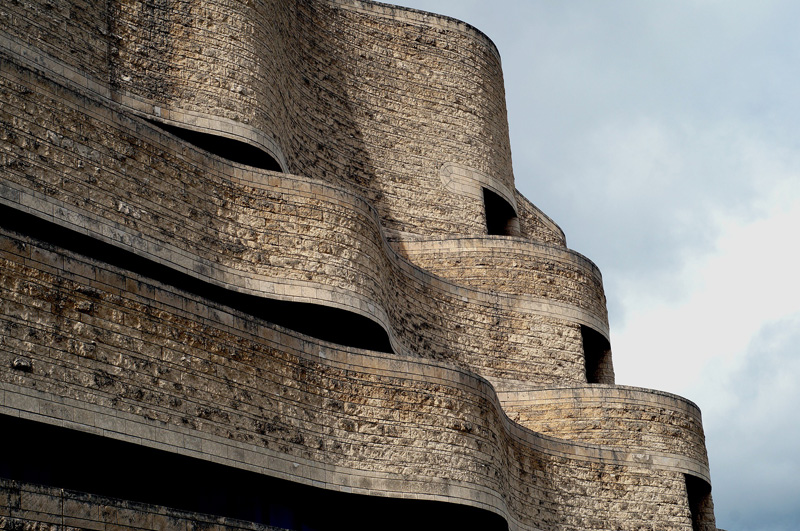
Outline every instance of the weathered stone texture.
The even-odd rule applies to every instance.
[[[607,322],[606,304],[600,272],[594,264],[577,253],[568,250],[530,242],[520,239],[488,239],[487,238],[463,237],[402,239],[397,245],[402,248],[398,250],[416,265],[434,274],[477,289],[488,288],[501,292],[521,296],[527,296],[576,305],[594,314],[599,322]]]
[[[280,528],[227,518],[216,518],[208,515],[176,510],[165,507],[119,500],[105,497],[0,479],[0,529],[11,531],[58,531],[89,530],[104,531],[110,529],[139,529],[149,531],[220,531],[224,529],[248,531],[286,531]]]
[[[438,174],[440,165],[454,161],[488,174],[513,191],[513,183],[500,60],[489,41],[474,31],[459,31],[447,24],[431,26],[400,16],[377,17],[365,9],[341,9],[336,3],[272,1],[255,4],[231,1],[207,2],[190,7],[184,2],[165,2],[158,8],[143,2],[115,2],[113,30],[118,43],[111,59],[115,74],[113,82],[124,94],[160,107],[161,116],[181,122],[185,113],[196,113],[188,124],[214,128],[205,116],[224,118],[269,132],[288,159],[288,171],[354,186],[374,204],[387,227],[426,233],[467,233],[480,231],[483,223],[480,203],[442,192]]]
[[[341,493],[443,502],[499,514],[512,530],[714,530],[714,520],[700,414],[695,405],[670,394],[613,386],[606,304],[600,272],[589,260],[567,249],[563,231],[514,188],[500,60],[493,44],[475,28],[445,17],[360,0],[178,0],[93,2],[34,0],[0,4],[0,330],[0,420],[11,416],[147,447]],[[9,529],[192,528],[189,519],[211,528],[268,529],[253,523],[235,522],[21,482],[0,480],[0,527]],[[255,310],[279,303],[303,309],[341,310],[341,328],[366,318],[387,338],[385,352],[337,345],[267,321]],[[285,173],[262,170],[196,146],[162,126],[237,141],[272,159]],[[488,236],[487,191],[509,205],[514,236]],[[602,365],[602,378],[590,373],[592,363]],[[124,510],[128,521],[108,519]]]
[[[161,430],[187,429],[278,455],[285,460],[302,460],[371,475],[370,491],[392,490],[399,483],[407,495],[434,494],[450,497],[457,491],[465,502],[488,504],[534,528],[557,521],[562,529],[583,529],[594,508],[604,506],[615,489],[624,489],[631,510],[604,521],[619,524],[668,517],[678,525],[686,521],[686,511],[679,508],[681,474],[665,471],[660,475],[631,458],[599,459],[598,449],[587,448],[586,454],[518,429],[499,416],[499,402],[487,398],[487,384],[447,367],[339,350],[334,347],[296,339],[244,315],[176,293],[165,286],[21,240],[6,240],[7,260],[3,262],[4,312],[1,375],[6,384],[138,417],[140,423],[161,426]],[[10,369],[10,357],[20,353],[35,359],[30,374]],[[80,424],[66,409],[56,406],[48,411]]]
[[[680,397],[642,389],[616,386],[594,385],[590,387],[558,388],[519,392],[501,393],[504,410],[515,421],[537,432],[568,439],[649,452],[661,452],[684,455],[700,463],[707,463],[700,412],[694,404]]]
[[[0,8],[0,26],[3,30],[3,39],[6,45],[15,40],[57,58],[66,64],[87,75],[108,82],[110,74],[109,70],[108,51],[109,35],[107,9],[105,2],[97,2],[89,0],[67,0],[33,1],[7,0]]]
[[[2,156],[9,170],[5,187],[40,196],[29,208],[41,214],[53,212],[66,225],[77,225],[101,239],[113,240],[166,264],[227,287],[263,295],[334,304],[375,317],[405,345],[422,355],[466,362],[490,378],[549,383],[561,380],[584,381],[578,323],[586,323],[603,331],[607,329],[604,307],[584,308],[584,298],[571,294],[557,298],[575,317],[572,323],[562,318],[570,314],[552,308],[547,294],[531,293],[470,293],[468,282],[458,286],[437,281],[396,257],[384,244],[372,211],[362,200],[346,191],[306,179],[241,168],[225,167],[197,150],[185,148],[147,123],[114,115],[108,109],[94,108],[88,117],[80,113],[90,103],[65,96],[57,99],[25,87],[22,75],[18,80],[1,80],[4,122],[16,124],[12,140],[3,146]],[[602,298],[602,285],[594,282],[595,298]],[[536,330],[537,342],[527,341],[530,330]],[[369,304],[382,312],[377,317]],[[81,215],[93,222],[75,219]]]
[[[551,219],[517,191],[516,195],[517,211],[520,221],[522,236],[533,241],[562,247],[566,247],[566,239],[562,230]]]

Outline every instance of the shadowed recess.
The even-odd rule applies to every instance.
[[[686,488],[691,515],[693,531],[717,531],[713,510],[713,503],[711,500],[711,487],[707,482],[700,478],[685,473]]]
[[[228,160],[245,165],[276,172],[284,172],[277,160],[265,151],[247,143],[222,136],[204,133],[151,120],[147,121],[152,124],[201,149]]]
[[[482,509],[442,502],[388,498],[344,493],[308,486],[202,460],[82,432],[17,418],[0,415],[0,432],[5,433],[4,450],[0,455],[0,477],[20,482],[66,489],[114,498],[266,524],[290,530],[317,531],[367,531],[377,529],[384,531],[467,529],[507,531],[507,525],[503,517]]]
[[[219,304],[318,339],[351,347],[383,352],[392,352],[390,341],[387,333],[379,324],[364,316],[341,309],[308,303],[285,301],[244,294],[204,281],[128,251],[50,222],[5,206],[0,206],[0,226],[53,246],[55,251],[62,248],[160,282]]]
[[[608,384],[614,385],[615,381],[612,360],[612,356],[609,341],[600,333],[588,327],[581,325],[581,332],[584,355],[585,367],[587,383]]]
[[[499,195],[483,187],[483,192],[487,230],[488,235],[520,236],[520,226],[518,217],[512,205]]]

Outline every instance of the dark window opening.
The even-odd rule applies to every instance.
[[[507,531],[507,524],[502,517],[489,511],[452,503],[379,497],[345,493],[308,486],[202,460],[83,432],[8,416],[0,415],[0,433],[4,434],[3,451],[0,455],[0,478],[25,483],[87,493],[107,498],[113,498],[265,524],[292,530],[334,531],[405,530],[479,529],[491,531]]]
[[[199,148],[225,159],[238,163],[262,169],[278,172],[283,171],[277,160],[266,152],[248,143],[217,135],[200,132],[176,126],[150,120],[152,124]]]
[[[286,301],[244,294],[215,285],[115,246],[5,206],[0,206],[0,226],[31,237],[52,246],[57,250],[62,248],[160,282],[208,300],[215,304],[222,305],[321,340],[352,347],[382,352],[392,352],[389,336],[378,323],[357,313],[316,304]]]
[[[711,496],[711,486],[704,480],[691,475],[685,474],[686,489],[688,498],[688,502],[691,515],[693,531],[717,531],[713,510],[713,504]]]
[[[614,384],[614,375],[610,345],[607,339],[600,333],[586,326],[581,326],[581,333],[584,353],[585,367],[587,383],[594,384]]]
[[[483,192],[487,230],[487,234],[492,235],[520,236],[520,226],[518,217],[513,207],[504,199],[499,195],[483,187]]]

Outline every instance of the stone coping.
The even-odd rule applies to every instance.
[[[575,397],[591,399],[600,399],[614,397],[623,399],[640,400],[650,403],[661,403],[682,409],[700,418],[701,414],[700,408],[695,402],[676,394],[664,391],[633,386],[601,384],[594,384],[583,386],[534,387],[527,387],[523,384],[517,389],[505,389],[498,392],[502,400],[535,400],[541,398],[564,398]]]
[[[465,504],[494,511],[513,521],[515,517],[506,508],[503,493],[474,484],[430,483],[415,485],[407,478],[311,461],[294,456],[286,456],[274,450],[199,432],[190,428],[170,425],[136,415],[7,383],[0,383],[0,413],[103,436],[202,459],[308,485],[361,494],[435,500]],[[632,451],[589,443],[570,441],[537,433],[510,420],[502,408],[503,393],[497,394],[490,383],[481,377],[445,363],[436,363],[389,354],[344,348],[274,327],[276,332],[296,338],[286,341],[317,352],[315,360],[377,374],[393,374],[414,380],[435,381],[458,387],[486,405],[501,421],[507,437],[546,456],[580,462],[613,464],[629,467],[643,467],[690,474],[710,482],[707,464],[679,455],[661,452]],[[621,391],[676,400],[674,395],[624,387]],[[613,390],[613,386],[604,386],[605,391]]]
[[[566,238],[565,234],[559,225],[549,216],[540,209],[529,199],[516,188],[514,191],[517,198],[517,202],[526,205],[524,206],[532,211],[532,212],[539,220],[541,222],[548,227],[554,232],[559,235],[562,243],[560,247],[566,247]]]
[[[389,240],[398,244],[406,254],[422,254],[428,252],[457,252],[472,251],[476,252],[496,250],[511,250],[540,257],[562,261],[583,268],[602,283],[602,275],[600,270],[592,260],[573,250],[550,244],[534,242],[527,239],[514,236],[486,236],[460,235],[435,237],[414,235],[414,234],[394,232],[390,233]]]

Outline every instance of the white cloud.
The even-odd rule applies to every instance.
[[[695,400],[703,410],[719,523],[729,529],[784,531],[797,529],[800,518],[800,460],[796,454],[800,443],[800,354],[800,275],[796,274],[800,250],[796,233],[800,225],[800,178],[787,174],[757,200],[761,217],[746,223],[731,214],[714,216],[721,232],[712,255],[687,261],[676,275],[692,286],[691,294],[679,301],[642,299],[634,289],[624,290],[623,304],[630,308],[625,326],[612,335],[618,382],[668,390]]]
[[[673,276],[687,285],[687,295],[675,302],[667,292],[660,297],[641,297],[639,282],[626,283],[624,278],[615,282],[621,293],[623,306],[630,309],[625,325],[612,333],[618,377],[630,384],[640,383],[682,392],[691,392],[700,369],[711,360],[723,358],[729,362],[741,354],[763,324],[800,312],[800,277],[797,273],[797,261],[800,251],[796,233],[800,223],[800,179],[790,176],[785,180],[777,181],[770,192],[759,198],[761,217],[747,223],[729,212],[712,215],[720,235],[713,245],[714,253],[696,258],[687,257],[682,266]]]

